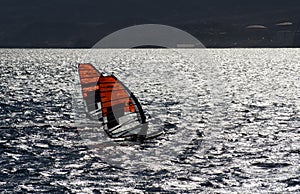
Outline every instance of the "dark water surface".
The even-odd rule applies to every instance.
[[[128,192],[139,193],[151,192],[170,193],[300,193],[300,49],[254,49],[188,50],[55,50],[1,49],[0,54],[0,157],[0,191],[5,193],[18,192],[34,192],[38,193],[53,192],[96,193],[115,192],[124,193]],[[78,115],[82,108],[82,104],[78,86],[77,63],[88,62],[96,64],[97,68],[114,73],[136,94],[150,119],[150,127],[164,129],[165,135],[145,144],[128,146],[116,145],[104,147],[101,130],[86,119]],[[100,147],[90,146],[100,143]]]

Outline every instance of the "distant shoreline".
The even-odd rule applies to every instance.
[[[290,48],[300,48],[299,46],[293,46],[279,47],[275,47],[269,46],[271,47],[215,47],[197,48],[153,48],[132,48],[133,49],[260,49],[273,49]],[[0,49],[84,49],[92,49],[91,47],[0,47]],[[97,49],[132,49],[130,48],[96,48]]]

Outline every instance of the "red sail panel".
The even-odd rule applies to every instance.
[[[112,107],[122,107],[123,111],[126,112],[136,112],[135,106],[134,105],[130,97],[130,95],[114,76],[103,76],[99,78],[100,94],[100,98],[102,111],[102,115],[103,117],[107,116],[110,111],[111,111]],[[118,105],[122,105],[123,106],[118,106]]]
[[[78,69],[79,69],[79,73],[82,89],[83,98],[85,99],[89,97],[89,94],[94,92],[97,90],[99,90],[98,81],[100,74],[91,64],[79,64]]]

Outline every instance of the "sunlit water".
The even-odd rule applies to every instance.
[[[43,50],[1,49],[0,54],[0,105],[0,191],[13,192],[78,192],[82,193],[123,192],[198,193],[204,192],[227,193],[300,192],[300,49],[256,49],[166,50]],[[78,84],[77,64],[83,62],[93,63],[98,69],[113,73],[129,87],[139,99],[148,117],[150,127],[162,130],[166,133],[157,139],[139,145],[90,146],[98,142],[102,143],[108,140],[101,140],[101,129],[89,124],[89,120],[78,116],[78,112],[83,109]]]

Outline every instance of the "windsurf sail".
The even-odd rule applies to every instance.
[[[88,63],[86,64],[79,64],[78,68],[82,90],[82,94],[88,116],[101,122],[106,133],[111,138],[122,138],[145,139],[147,134],[148,124],[142,107],[138,100],[130,90],[119,80],[115,76],[104,73],[100,73],[95,67]]]

